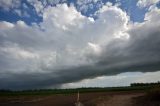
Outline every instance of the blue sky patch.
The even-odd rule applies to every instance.
[[[136,22],[143,22],[144,16],[147,11],[147,9],[145,8],[141,8],[137,7],[137,0],[121,0],[117,2],[117,0],[99,0],[96,2],[89,2],[84,5],[79,5],[75,0],[71,0],[65,1],[61,0],[57,3],[67,3],[68,5],[73,4],[75,5],[76,9],[82,13],[84,15],[88,17],[94,17],[94,13],[105,4],[108,2],[111,2],[114,6],[117,3],[121,4],[120,5],[119,7],[123,10],[127,12],[131,19],[131,21]],[[16,8],[17,11],[14,10],[16,9],[11,9],[8,11],[5,10],[1,8],[0,13],[0,20],[2,21],[15,22],[19,20],[21,20],[27,23],[28,24],[30,24],[34,22],[38,23],[42,21],[43,20],[41,16],[37,14],[33,5],[29,4],[26,0],[24,0],[21,2],[21,6],[18,8]],[[42,3],[42,4],[46,6],[48,5],[52,6],[56,6],[57,4],[52,3],[47,0],[47,2],[46,2],[43,0]],[[156,5],[160,5],[160,3],[159,3]],[[19,15],[18,13],[19,10]]]

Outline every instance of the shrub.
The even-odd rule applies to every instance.
[[[146,97],[147,98],[151,100],[158,101],[160,101],[160,86],[156,86],[158,87],[155,87],[147,92]]]

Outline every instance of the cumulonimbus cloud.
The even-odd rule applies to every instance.
[[[91,78],[103,75],[113,75],[125,72],[132,72],[139,71],[144,72],[151,71],[156,71],[160,69],[160,54],[160,46],[159,48],[160,40],[160,20],[159,22],[160,14],[160,10],[157,8],[153,8],[145,14],[145,22],[139,23],[132,23],[130,20],[128,15],[118,7],[107,4],[95,13],[99,17],[95,21],[93,18],[87,17],[78,12],[73,5],[69,6],[65,4],[60,4],[54,7],[49,6],[42,11],[43,22],[38,24],[34,23],[30,26],[21,21],[16,21],[18,23],[0,22],[0,69],[1,67],[0,76],[0,88],[20,89],[43,88],[50,86],[59,86],[65,83],[78,81],[87,78]]]

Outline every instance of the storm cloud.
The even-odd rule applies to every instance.
[[[66,4],[60,4],[54,7],[49,6],[42,11],[43,20],[40,24],[34,23],[30,26],[22,21],[18,21],[15,23],[11,23],[4,21],[0,21],[0,88],[7,89],[23,89],[42,88],[46,88],[51,86],[58,87],[66,83],[74,82],[90,78],[94,78],[99,76],[108,75],[106,76],[114,75],[126,72],[152,72],[160,70],[160,29],[160,9],[153,7],[149,9],[145,16],[144,22],[138,23],[133,23],[130,19],[126,12],[118,7],[108,3],[94,13],[99,18],[95,19],[84,16],[79,12],[77,11],[73,5],[69,6]]]

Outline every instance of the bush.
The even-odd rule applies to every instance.
[[[147,91],[146,97],[151,100],[158,101],[160,101],[160,86],[156,86],[158,87],[155,87],[148,92]]]

